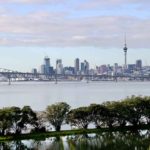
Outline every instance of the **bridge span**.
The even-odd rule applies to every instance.
[[[58,74],[48,75],[40,73],[36,73],[22,72],[12,70],[3,68],[0,68],[0,77],[5,77],[9,84],[10,85],[13,80],[13,82],[18,81],[54,81],[56,84],[59,81],[79,81],[86,80],[87,82],[90,81],[110,81],[127,80],[138,80],[143,81],[145,80],[150,81],[150,75],[145,76],[143,75],[134,75],[130,74],[120,75],[88,75],[90,74],[82,75],[60,75]]]

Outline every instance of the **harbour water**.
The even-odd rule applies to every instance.
[[[43,110],[47,107],[46,106],[54,103],[62,101],[66,102],[73,108],[90,105],[92,103],[102,103],[106,101],[119,100],[126,98],[128,96],[135,95],[150,96],[150,82],[108,82],[102,81],[104,82],[92,82],[88,83],[84,82],[58,82],[60,83],[56,84],[53,82],[13,82],[10,86],[9,84],[5,82],[1,82],[0,85],[0,107],[15,106],[23,107],[24,105],[28,105],[32,107],[33,109],[39,111],[39,110]]]
[[[88,83],[84,82],[59,82],[57,85],[53,82],[14,82],[10,85],[5,82],[0,82],[0,107],[15,106],[23,107],[25,105],[29,105],[35,110],[45,110],[46,106],[54,103],[62,101],[66,102],[73,108],[82,106],[86,106],[92,103],[102,103],[106,101],[120,100],[132,95],[150,96],[150,82],[92,82]],[[60,150],[97,150],[102,149],[115,150],[120,148],[127,149],[140,149],[144,150],[149,148],[150,144],[149,140],[150,136],[150,131],[140,131],[135,133],[122,133],[118,132],[112,133],[111,132],[99,134],[85,135],[80,135],[69,137],[65,137],[42,139],[37,141],[35,140],[11,141],[7,142],[0,142],[0,149],[8,149],[13,150],[20,149],[25,150],[32,149],[45,150],[49,149]],[[68,127],[64,125],[63,129],[68,129]]]

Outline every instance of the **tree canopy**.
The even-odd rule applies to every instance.
[[[50,123],[55,129],[56,131],[60,131],[62,123],[63,123],[66,118],[67,114],[69,111],[70,107],[67,103],[63,102],[61,102],[51,105],[49,105],[46,110],[47,118]]]

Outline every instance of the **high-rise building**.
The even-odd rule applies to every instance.
[[[84,66],[85,70],[84,68],[84,73],[87,74],[89,73],[89,61],[88,63],[85,59],[84,61]]]
[[[88,74],[89,72],[89,62],[85,60],[83,61],[85,62],[81,62],[81,74]]]
[[[32,71],[33,74],[37,74],[37,69],[35,68],[33,68]]]
[[[80,63],[79,58],[76,58],[75,61],[74,66],[75,74],[78,74],[80,66],[79,63]]]
[[[142,60],[136,60],[136,69],[141,70],[142,68]]]
[[[85,66],[84,62],[81,62],[81,73],[83,74],[85,71]]]
[[[54,71],[53,72],[53,67],[50,66],[50,58],[46,56],[44,59],[44,63],[45,64],[41,65],[41,73],[45,74],[46,75],[52,75]]]
[[[66,75],[73,75],[74,73],[74,67],[68,66],[70,67],[65,67],[63,68],[65,76]]]
[[[50,67],[50,59],[47,55],[44,59],[44,64],[46,67]]]
[[[45,70],[45,74],[48,75],[50,75],[50,58],[47,57],[47,55],[44,59]]]
[[[45,74],[46,70],[45,72],[45,65],[43,65],[45,64],[41,65],[41,73],[44,74]]]
[[[62,60],[61,59],[57,59],[56,61],[56,65],[60,63],[61,64],[62,64]]]
[[[128,64],[128,69],[129,73],[133,73],[136,68],[136,64]]]
[[[56,73],[59,74],[63,74],[63,67],[62,60],[61,59],[57,59],[56,62]]]
[[[114,66],[113,70],[115,75],[116,74],[117,74],[118,67],[118,63],[115,63]]]

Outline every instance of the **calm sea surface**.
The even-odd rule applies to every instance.
[[[137,95],[150,96],[150,82],[108,82],[104,81],[106,82],[92,82],[88,83],[84,82],[60,82],[56,84],[52,82],[14,82],[9,87],[8,83],[0,83],[0,107],[13,106],[17,106],[21,107],[25,105],[29,105],[35,110],[43,110],[47,107],[45,106],[61,101],[67,102],[73,108],[81,106],[86,106],[92,103],[101,103],[105,101],[112,100],[118,100],[128,97],[126,96]]]
[[[29,105],[35,110],[45,110],[46,106],[60,101],[64,101],[71,105],[73,108],[81,106],[86,106],[92,103],[101,103],[105,101],[112,100],[118,100],[128,97],[126,96],[137,95],[150,96],[150,82],[91,82],[87,84],[86,82],[60,82],[56,84],[48,82],[14,82],[10,86],[6,83],[0,82],[0,107],[13,106],[17,106],[21,107],[25,105]],[[38,140],[38,141],[33,140],[17,141],[0,142],[0,149],[4,150],[7,149],[14,150],[18,149],[25,150],[29,149],[46,150],[50,149],[55,150],[97,150],[101,149],[110,150],[122,149],[139,150],[137,149],[144,150],[149,149],[150,145],[149,139],[150,137],[150,132],[148,131],[146,132],[132,133],[128,132],[124,133],[115,132],[115,133],[108,132],[90,136],[84,135],[69,137],[51,138]],[[63,129],[68,129],[68,127],[64,125]],[[144,133],[144,135],[140,134]]]

